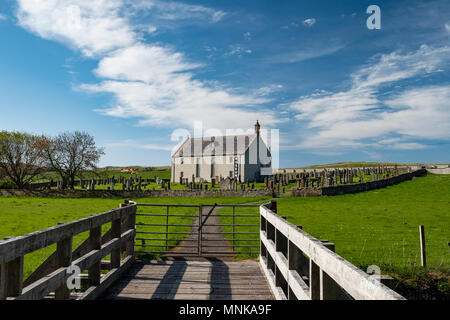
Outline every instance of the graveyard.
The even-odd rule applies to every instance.
[[[347,185],[387,179],[412,170],[410,166],[385,165],[379,164],[378,166],[368,167],[332,167],[296,169],[286,172],[279,172],[264,178],[264,182],[244,181],[239,176],[230,178],[219,176],[212,178],[210,182],[195,177],[183,178],[178,182],[170,182],[170,169],[154,171],[150,170],[139,171],[132,174],[125,174],[119,170],[105,170],[89,172],[84,172],[81,178],[75,182],[74,189],[88,191],[102,190],[115,191],[158,191],[181,190],[191,191],[198,190],[232,190],[236,191],[255,190],[271,190],[279,194],[290,194],[292,190],[318,189],[325,187]],[[38,176],[27,188],[35,190],[62,190],[62,183],[52,172]]]

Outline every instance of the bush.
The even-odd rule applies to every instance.
[[[7,179],[0,179],[0,189],[12,189],[16,188],[16,185],[11,180]]]

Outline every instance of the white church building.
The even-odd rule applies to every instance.
[[[193,178],[197,182],[211,182],[213,178],[218,183],[222,178],[231,177],[243,182],[258,182],[263,181],[265,175],[270,175],[272,171],[271,166],[271,155],[270,150],[266,145],[260,135],[260,125],[258,120],[255,125],[255,130],[254,134],[233,135],[228,136],[212,137],[187,138],[172,156],[172,172],[171,181],[180,183],[191,182]]]

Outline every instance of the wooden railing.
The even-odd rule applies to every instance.
[[[94,299],[100,296],[109,285],[117,279],[134,261],[134,248],[136,204],[132,202],[125,202],[120,208],[67,223],[18,237],[8,239],[0,242],[0,300],[31,300],[47,298],[64,299]],[[27,279],[23,282],[23,264],[25,255],[51,245],[56,243],[56,251],[43,262]],[[78,275],[79,279],[87,284],[87,289],[83,292],[75,293],[70,290],[67,282],[72,275],[71,270],[77,267],[82,272],[88,270],[87,274]],[[72,251],[72,240],[74,235],[89,231],[89,236],[79,247]],[[111,229],[102,236],[102,225],[111,222]],[[102,276],[101,269],[109,269],[108,273]],[[110,262],[101,260],[110,254]]]
[[[316,239],[288,221],[283,217],[277,215],[276,201],[260,207],[261,225],[260,235],[261,245],[260,263],[276,298],[280,300],[288,299],[293,300],[334,300],[338,299],[389,300],[403,300],[403,297],[383,284],[375,277],[364,272],[341,257],[334,252],[334,244]]]

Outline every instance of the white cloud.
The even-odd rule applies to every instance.
[[[305,19],[302,23],[304,26],[311,27],[316,23],[316,19],[314,18],[307,18],[309,19]]]
[[[265,59],[266,62],[271,63],[294,63],[312,59],[332,54],[339,51],[345,47],[342,43],[337,45],[328,45],[325,47],[316,47],[306,48],[300,51],[288,52],[272,56]]]
[[[450,32],[450,24],[445,24],[444,26],[447,32]]]
[[[7,16],[1,13],[0,14],[0,20],[7,20]]]
[[[257,89],[255,92],[255,96],[267,96],[282,89],[283,89],[283,85],[279,84],[273,84]]]
[[[20,25],[44,38],[63,42],[82,52],[85,56],[98,57],[99,61],[95,74],[102,79],[100,83],[86,84],[80,85],[81,89],[91,92],[111,93],[116,101],[108,108],[98,108],[99,112],[111,116],[118,117],[139,118],[139,125],[158,125],[172,127],[181,125],[191,127],[196,120],[203,120],[204,127],[231,128],[246,128],[251,126],[257,118],[265,125],[269,126],[282,121],[272,111],[264,109],[260,105],[269,102],[269,98],[256,96],[241,89],[225,88],[213,81],[201,81],[196,79],[194,71],[203,65],[188,61],[183,54],[161,44],[156,45],[143,43],[136,29],[143,28],[132,24],[136,10],[157,10],[163,19],[206,18],[211,22],[217,22],[225,16],[224,12],[203,7],[174,2],[145,1],[131,2],[124,0],[56,0],[45,2],[37,0],[18,0],[18,17]],[[234,54],[250,54],[251,50],[236,47]]]
[[[252,52],[252,50],[247,48],[245,48],[238,44],[234,44],[236,45],[230,45],[230,50],[223,55],[226,56],[236,56],[241,57],[246,54],[251,54]]]
[[[127,19],[119,14],[123,2],[119,0],[100,0],[96,1],[86,0],[54,0],[50,1],[30,0],[18,0],[18,7],[17,16],[19,25],[43,38],[63,42],[77,49],[81,50],[84,55],[89,56],[106,53],[112,50],[133,44],[136,40],[136,35],[132,28],[128,23]]]
[[[182,54],[165,47],[140,44],[121,49],[115,51],[100,61],[98,67],[95,72],[99,77],[120,80],[151,82],[165,82],[169,81],[168,77],[179,76],[176,73],[189,70],[200,67],[201,65],[186,62]]]
[[[405,54],[401,54],[397,52],[379,56],[373,60],[371,65],[364,66],[352,74],[352,85],[350,89],[342,92],[317,94],[302,97],[290,105],[291,109],[298,113],[296,119],[304,122],[304,126],[309,129],[308,137],[297,147],[301,148],[318,149],[340,146],[346,148],[370,146],[401,149],[423,148],[424,144],[410,139],[450,139],[450,86],[429,86],[409,89],[387,99],[381,100],[379,92],[384,87],[402,80],[420,77],[435,72],[440,72],[442,66],[448,65],[450,58],[450,47],[434,48],[423,46],[417,51]],[[388,144],[379,143],[395,136],[399,138]]]
[[[176,20],[197,19],[206,20],[212,23],[216,23],[222,20],[227,14],[227,13],[221,10],[217,10],[199,5],[194,5],[178,2],[174,2],[151,0],[142,0],[138,1],[132,1],[130,4],[135,13],[142,10],[154,10],[156,18],[166,20]]]

